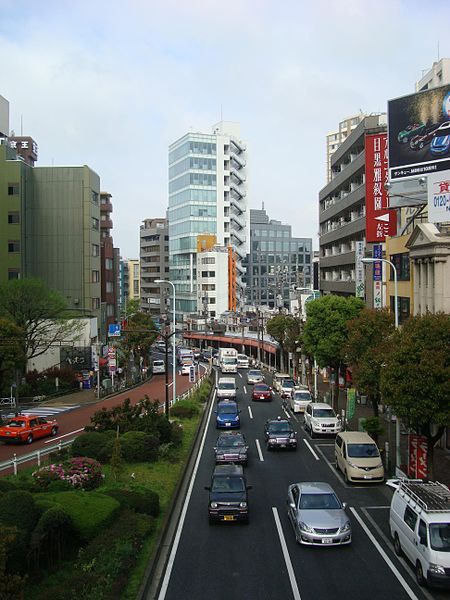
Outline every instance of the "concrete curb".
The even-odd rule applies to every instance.
[[[185,469],[174,492],[159,536],[156,542],[154,551],[144,575],[143,581],[140,588],[137,596],[137,600],[152,600],[158,597],[161,582],[164,575],[166,566],[176,532],[184,501],[194,468],[197,457],[200,444],[206,426],[208,411],[214,395],[214,386],[212,386],[211,392],[208,401],[204,406],[203,414],[189,453]]]

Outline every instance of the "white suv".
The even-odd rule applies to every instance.
[[[164,374],[165,372],[165,361],[163,360],[154,360],[152,366],[152,370],[153,374]]]
[[[315,437],[315,435],[321,435],[336,434],[340,432],[342,428],[341,420],[336,416],[335,412],[331,406],[325,403],[314,403],[312,402],[307,405],[304,416],[304,428],[310,432],[311,437]]]

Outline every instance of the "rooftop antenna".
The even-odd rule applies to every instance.
[[[264,201],[262,201],[262,210],[264,210]]]

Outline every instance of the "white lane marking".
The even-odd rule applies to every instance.
[[[273,514],[282,549],[283,555],[286,565],[293,594],[294,600],[301,600],[301,598],[296,579],[294,571],[290,557],[282,528],[277,509],[276,507],[272,507]]]
[[[264,458],[262,454],[260,443],[258,439],[256,439],[256,445],[260,461],[263,462],[264,462]]]
[[[84,427],[82,428],[57,437],[52,437],[52,438],[45,441],[43,442],[46,444],[51,443],[55,441],[74,434],[84,431]]]
[[[244,393],[247,394],[247,389],[245,385],[244,384],[243,390],[244,388]]]
[[[249,415],[252,420],[253,418],[253,416],[252,411],[250,406],[248,406]]]
[[[307,440],[304,438],[303,437],[303,441],[306,445],[316,460],[320,460],[320,458],[319,458],[314,450]]]
[[[398,570],[387,555],[374,536],[363,520],[357,512],[354,507],[350,507],[350,510],[356,519],[376,548],[404,589],[408,595],[412,600],[418,600],[418,597],[414,593]]]
[[[239,371],[238,374],[241,379],[242,377],[242,375]]]
[[[164,577],[158,598],[158,600],[164,600],[166,595],[177,551],[181,537],[182,530],[186,516],[188,507],[192,493],[194,483],[198,469],[207,434],[216,395],[216,390],[214,393],[210,408],[206,425],[193,471],[186,496],[172,548],[167,565]]]
[[[349,487],[341,477],[338,472],[336,468],[330,463],[320,448],[319,448],[317,444],[315,447],[316,449],[323,459],[334,475],[338,480],[341,485],[346,488],[349,489]]]
[[[375,530],[380,537],[385,543],[387,547],[390,547],[392,543],[384,533],[379,526],[371,516],[366,509],[377,509],[381,508],[388,509],[391,507],[389,506],[373,506],[371,507],[364,507],[360,509],[364,514]],[[410,572],[410,565],[405,559],[401,557],[397,557],[398,560],[402,565],[405,569],[406,572]],[[424,588],[422,588],[421,591],[424,596],[429,600],[433,600],[433,596]]]
[[[286,414],[287,418],[290,418],[290,414],[284,406],[282,407],[285,414]]]

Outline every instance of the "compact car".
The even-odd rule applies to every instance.
[[[259,383],[254,385],[252,392],[252,401],[260,401],[258,400],[271,401],[272,399],[272,388],[264,383]]]
[[[232,400],[224,400],[219,402],[218,401],[216,412],[216,428],[231,429],[240,429],[240,411],[236,402]]]
[[[212,524],[219,522],[242,522],[248,524],[249,520],[248,491],[253,487],[248,485],[241,465],[219,465],[214,468],[210,485],[204,488],[209,491],[208,513],[209,515],[209,523]]]
[[[44,417],[29,415],[18,415],[8,421],[6,425],[0,427],[0,440],[6,443],[20,442],[30,444],[36,439],[42,438],[48,436],[55,436],[58,431],[58,424],[56,420],[50,420]]]
[[[224,431],[219,434],[214,448],[216,464],[232,463],[237,464],[247,465],[248,459],[248,446],[244,436],[241,432],[235,431]]]
[[[297,435],[292,426],[289,420],[279,417],[276,419],[270,419],[265,422],[264,434],[267,450],[280,449],[288,449],[297,450]]]

